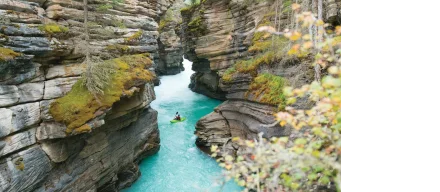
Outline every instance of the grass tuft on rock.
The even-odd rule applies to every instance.
[[[283,87],[287,86],[288,82],[285,78],[267,73],[263,73],[254,78],[249,88],[248,92],[246,92],[246,98],[250,94],[252,94],[256,100],[263,103],[273,105],[278,105],[280,109],[283,104],[285,107],[285,96],[283,92]]]
[[[269,65],[272,62],[276,59],[276,52],[272,51],[267,51],[267,52],[255,56],[254,58],[246,60],[242,60],[238,61],[235,65],[235,68],[238,72],[248,74],[254,72],[256,73],[257,70],[260,65],[265,64]]]
[[[136,41],[139,41],[141,38],[143,34],[143,30],[140,30],[138,31],[129,37],[125,38],[124,41],[126,43],[132,43]]]
[[[148,58],[148,54],[141,54],[137,55],[129,55],[107,61],[102,63],[114,65],[116,70],[111,77],[111,81],[108,86],[104,89],[104,94],[100,95],[96,97],[91,93],[87,89],[83,84],[84,79],[80,79],[74,85],[69,93],[63,97],[59,98],[52,103],[49,110],[50,113],[56,121],[64,123],[67,127],[66,133],[69,134],[75,131],[76,133],[89,132],[91,128],[86,123],[92,119],[100,115],[104,111],[109,108],[123,96],[130,93],[129,89],[134,86],[149,82],[150,82],[155,78],[154,74],[147,70],[152,64],[152,61]]]

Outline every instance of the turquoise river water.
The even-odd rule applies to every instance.
[[[221,186],[221,169],[214,160],[196,147],[195,142],[196,138],[194,134],[196,122],[202,117],[208,114],[221,102],[193,92],[188,87],[192,73],[190,61],[184,60],[185,71],[173,76],[165,76],[161,77],[161,85],[155,88],[156,96],[156,100],[152,102],[151,107],[158,111],[158,123],[160,131],[161,146],[158,153],[143,160],[140,165],[141,177],[129,188],[122,191],[127,192],[180,192],[213,191],[217,192],[221,191],[228,192],[240,191],[242,189],[232,181]],[[169,122],[174,116],[177,111],[188,119],[183,122],[172,124]]]

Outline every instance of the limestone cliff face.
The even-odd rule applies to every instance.
[[[130,185],[140,175],[137,164],[144,157],[159,150],[159,134],[157,124],[157,112],[148,105],[155,99],[152,83],[136,84],[133,95],[124,97],[103,114],[95,114],[96,118],[90,121],[94,126],[89,132],[80,134],[67,134],[65,125],[54,120],[49,111],[51,103],[56,99],[65,96],[86,69],[82,64],[84,56],[76,45],[82,33],[83,11],[82,0],[0,0],[0,191],[117,191]],[[158,30],[160,18],[175,0],[89,1],[89,12],[90,42],[92,54],[106,60],[124,55],[149,52],[154,60],[160,60],[159,47],[160,34]]]
[[[197,144],[201,146],[219,145],[221,147],[225,146],[225,150],[234,153],[238,148],[231,143],[231,138],[236,136],[249,139],[254,138],[259,132],[263,132],[265,137],[290,135],[290,128],[283,128],[278,125],[267,127],[275,121],[272,114],[277,111],[277,106],[268,102],[264,102],[264,98],[251,92],[250,87],[256,76],[262,74],[268,74],[284,79],[290,86],[297,87],[313,82],[315,73],[309,62],[302,60],[294,60],[273,62],[267,65],[261,65],[254,71],[250,73],[236,73],[226,81],[222,78],[227,70],[241,60],[248,60],[257,58],[257,54],[249,52],[248,49],[253,43],[254,32],[258,25],[272,25],[277,22],[283,25],[289,24],[291,15],[289,9],[284,9],[282,16],[276,18],[277,3],[280,8],[282,4],[292,5],[290,1],[280,1],[211,0],[207,0],[198,5],[182,11],[183,19],[183,38],[185,57],[193,62],[193,69],[197,72],[192,76],[190,88],[194,91],[215,98],[228,100],[217,107],[215,111],[199,120],[196,126]],[[340,24],[340,1],[330,0],[323,0],[323,19],[335,25]],[[318,1],[304,0],[299,2],[304,9],[316,13]],[[306,108],[312,105],[306,100],[298,102],[294,107],[301,108]],[[232,72],[237,70],[232,68]]]
[[[155,62],[158,63],[156,70],[161,75],[173,75],[178,73],[183,70],[183,48],[180,37],[181,33],[180,26],[182,22],[182,18],[180,12],[180,10],[184,5],[182,0],[178,1],[175,1],[171,7],[161,16],[159,24],[159,31],[160,33],[158,41],[159,51],[159,59]]]

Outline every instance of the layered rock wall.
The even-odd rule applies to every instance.
[[[159,24],[159,31],[160,33],[158,41],[159,51],[159,59],[156,61],[157,65],[156,71],[161,75],[173,75],[178,73],[183,70],[183,48],[180,37],[181,35],[181,30],[182,18],[180,12],[180,10],[184,5],[183,1],[176,1],[166,12],[166,13],[161,16]]]
[[[84,47],[78,46],[83,34],[83,0],[0,0],[0,191],[117,191],[130,185],[140,175],[137,164],[143,157],[156,152],[159,148],[159,134],[157,124],[157,112],[148,105],[155,97],[152,83],[136,85],[133,95],[122,98],[103,114],[95,114],[96,118],[91,121],[94,127],[85,133],[75,135],[66,133],[66,126],[54,120],[49,111],[52,102],[68,93],[84,71]],[[92,56],[104,60],[137,53],[150,53],[154,60],[160,60],[158,39],[162,39],[158,30],[160,18],[175,0],[135,0],[131,1],[89,0],[88,4],[89,16],[90,39],[89,43]]]
[[[250,73],[235,73],[237,69],[231,68],[238,62],[244,60],[251,60],[260,56],[247,50],[255,42],[254,37],[256,27],[266,25],[277,27],[276,24],[289,27],[292,20],[291,5],[294,1],[280,0],[255,1],[243,0],[206,0],[200,4],[182,11],[183,19],[183,38],[185,57],[193,62],[193,70],[197,71],[191,78],[191,83],[190,87],[193,91],[201,93],[214,98],[228,100],[219,106],[210,114],[202,118],[196,125],[197,145],[204,146],[218,145],[233,154],[237,149],[230,140],[234,137],[239,137],[249,139],[255,138],[259,132],[263,132],[265,137],[280,136],[290,136],[290,128],[272,125],[275,121],[273,113],[277,111],[278,106],[270,102],[265,102],[263,96],[270,88],[262,89],[262,94],[256,95],[251,92],[251,85],[259,74],[264,74],[283,79],[287,84],[296,88],[313,81],[315,72],[309,60],[281,60],[260,66]],[[328,0],[323,2],[323,19],[335,25],[340,24],[340,1]],[[298,1],[302,6],[302,10],[317,12],[317,1]],[[297,102],[294,107],[301,108],[307,108],[313,104],[304,99]],[[226,81],[222,77],[229,71],[235,74]],[[283,4],[288,6],[284,6],[283,14],[279,14]],[[272,86],[267,83],[259,86]]]

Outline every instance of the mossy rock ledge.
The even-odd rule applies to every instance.
[[[263,73],[254,78],[249,87],[248,91],[245,93],[245,97],[249,100],[270,105],[277,106],[279,110],[283,110],[286,105],[285,100],[285,96],[283,92],[283,88],[289,85],[288,81],[283,77],[274,75],[267,73]]]
[[[135,91],[140,90],[136,88],[144,85],[149,82],[151,82],[155,79],[155,75],[147,69],[153,64],[148,54],[139,54],[137,55],[129,55],[110,60],[107,63],[115,65],[115,72],[111,76],[111,81],[108,86],[104,89],[104,94],[95,96],[87,90],[86,86],[83,85],[84,79],[80,79],[65,96],[57,99],[51,104],[49,111],[53,118],[58,122],[64,123],[67,127],[65,131],[67,135],[76,135],[81,133],[90,132],[93,128],[98,127],[104,124],[103,118],[108,110],[110,110],[113,104],[118,101],[123,97],[131,97]]]
[[[12,60],[16,57],[20,56],[22,54],[16,52],[11,49],[6,48],[2,47],[0,47],[0,62],[4,62]]]

